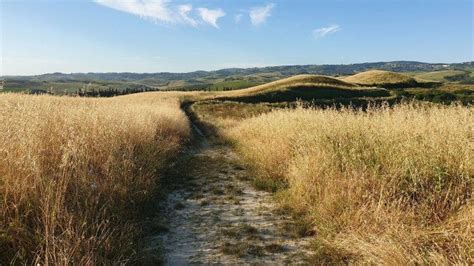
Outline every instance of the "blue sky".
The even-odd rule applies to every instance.
[[[277,0],[273,1],[245,0],[69,0],[1,0],[0,23],[1,30],[0,41],[1,66],[0,75],[33,74],[56,72],[183,72],[238,67],[298,64],[340,64],[396,60],[411,60],[429,62],[460,62],[473,60],[473,1],[469,0]]]

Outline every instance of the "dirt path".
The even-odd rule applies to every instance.
[[[202,137],[201,143],[189,153],[184,163],[185,167],[176,170],[175,176],[177,182],[161,205],[161,232],[151,238],[150,243],[150,249],[161,250],[165,264],[173,265],[192,264],[207,264],[211,263],[228,264],[242,263],[247,264],[293,264],[304,263],[307,252],[306,246],[310,239],[298,237],[293,237],[290,228],[292,224],[292,218],[279,213],[270,193],[254,189],[251,183],[249,174],[241,165],[238,157],[230,147],[209,141]]]

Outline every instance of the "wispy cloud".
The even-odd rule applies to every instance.
[[[240,23],[242,18],[243,14],[239,13],[240,14],[235,15],[234,18],[235,23]]]
[[[192,5],[188,4],[176,5],[172,5],[171,0],[93,0],[98,4],[117,10],[136,15],[154,22],[169,23],[178,23],[193,26],[195,27],[202,23],[206,23],[218,28],[217,20],[226,14],[220,9],[197,8],[196,12]]]
[[[198,23],[197,22],[197,21],[189,16],[189,13],[193,10],[192,5],[180,5],[178,8],[178,13],[182,21],[192,26],[196,27]]]
[[[249,13],[250,19],[252,24],[255,26],[259,25],[263,23],[267,20],[267,18],[271,16],[271,12],[275,6],[275,4],[271,3],[261,7],[252,7]]]
[[[128,1],[120,0],[95,0],[95,2],[104,6],[115,9],[120,11],[129,13],[140,16],[140,17],[152,20],[156,22],[165,22],[167,23],[176,22],[177,17],[173,16],[173,13],[170,9],[168,0],[132,0]]]
[[[215,27],[215,28],[219,28],[219,27],[217,23],[218,19],[225,16],[227,14],[221,9],[212,9],[202,8],[198,8],[199,14],[200,15],[202,20],[207,23]]]
[[[313,30],[313,35],[315,39],[317,39],[322,38],[326,36],[337,32],[341,30],[341,27],[338,25],[334,24],[327,27],[324,27]]]

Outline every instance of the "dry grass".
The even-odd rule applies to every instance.
[[[355,84],[327,76],[315,75],[297,75],[292,77],[283,79],[265,84],[249,88],[225,92],[221,93],[221,95],[226,97],[237,96],[247,96],[256,94],[264,92],[279,90],[291,87],[301,87],[322,86],[344,88],[352,88],[357,86]]]
[[[424,81],[429,81],[444,82],[452,78],[459,76],[461,76],[466,73],[465,71],[457,70],[442,70],[440,71],[428,72],[417,74],[416,73],[414,77],[419,80]]]
[[[449,84],[444,84],[444,85],[439,87],[439,90],[448,92],[457,93],[455,92],[465,91],[470,93],[468,94],[474,94],[474,84],[461,84],[447,83]]]
[[[473,107],[403,104],[395,107],[370,108],[366,111],[306,109],[276,111],[246,120],[227,130],[227,136],[236,142],[238,148],[261,178],[285,180],[288,184],[288,190],[282,192],[283,203],[300,213],[305,213],[313,223],[317,237],[315,261],[328,263],[339,262],[356,262],[382,264],[433,263],[454,263],[469,264],[472,260],[474,208],[471,200],[474,171],[472,157],[472,139]]]
[[[417,83],[415,79],[407,75],[399,73],[387,71],[377,70],[370,70],[372,71],[367,71],[350,76],[343,79],[344,81],[358,84],[368,86],[373,86],[402,85],[414,85]]]
[[[125,262],[134,254],[134,237],[137,230],[128,222],[133,221],[133,209],[149,197],[169,159],[175,155],[190,132],[187,117],[180,111],[178,99],[171,94],[154,94],[150,93],[119,97],[111,99],[92,99],[4,94],[0,96],[0,263],[81,264],[107,264]]]
[[[193,113],[197,115],[199,122],[204,123],[205,129],[209,129],[209,127],[215,127],[215,129],[230,127],[237,124],[241,121],[245,119],[257,116],[261,114],[266,113],[278,108],[286,107],[286,105],[270,104],[261,103],[259,104],[251,104],[235,102],[205,101],[204,101],[193,104],[191,109]]]
[[[235,101],[249,103],[276,103],[293,102],[299,99],[307,101],[319,100],[319,104],[335,104],[352,101],[363,102],[368,98],[373,98],[377,100],[383,99],[387,99],[393,96],[388,90],[382,88],[364,87],[338,79],[333,77],[317,75],[298,75],[292,77],[245,89],[220,92],[213,92],[200,95],[200,100],[206,100]]]

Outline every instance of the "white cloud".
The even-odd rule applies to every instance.
[[[271,12],[275,5],[271,3],[265,6],[261,7],[254,7],[250,10],[249,14],[250,18],[252,24],[256,26],[261,24],[265,22],[267,18],[271,15]]]
[[[189,13],[193,10],[192,5],[180,5],[178,8],[178,12],[180,16],[180,19],[184,22],[195,27],[198,25],[197,21],[189,16]]]
[[[335,33],[341,30],[341,27],[338,25],[331,25],[327,27],[324,27],[313,30],[313,37],[317,39],[325,37],[327,35]]]
[[[198,8],[199,14],[204,22],[209,24],[217,28],[219,28],[219,27],[217,23],[218,19],[226,15],[226,13],[221,9],[212,9],[202,8]]]
[[[120,11],[129,13],[140,16],[140,17],[152,20],[156,22],[162,22],[171,23],[177,21],[177,17],[174,16],[168,5],[169,1],[167,0],[95,0],[95,2],[104,6],[115,9]]]
[[[192,11],[196,10],[190,4],[172,5],[170,0],[93,0],[98,4],[117,10],[136,15],[154,22],[171,23],[179,23],[196,27],[201,23],[206,23],[218,28],[217,22],[219,18],[225,16],[225,12],[220,9],[197,8],[197,13]],[[192,16],[194,12],[194,17]]]

